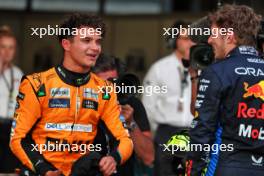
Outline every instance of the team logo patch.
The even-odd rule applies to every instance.
[[[98,98],[98,94],[96,90],[89,88],[84,88],[83,95],[84,98],[91,98],[96,100],[97,102]]]
[[[46,85],[42,84],[37,92],[37,96],[40,97],[46,96],[46,93],[45,86]]]
[[[57,98],[58,97],[65,97],[69,98],[70,96],[70,89],[68,88],[51,88],[50,91],[50,96],[53,97]]]
[[[49,99],[49,108],[69,108],[70,106],[70,99],[66,99],[58,98],[56,99]]]
[[[263,102],[264,100],[264,82],[263,80],[253,85],[249,86],[247,82],[244,82],[244,88],[246,92],[245,94],[244,92],[243,98],[248,98],[246,97],[254,96],[256,98],[260,98]]]
[[[80,124],[64,123],[46,123],[45,125],[45,129],[51,131],[69,131],[86,132],[92,132],[92,124],[82,125],[84,124]]]
[[[83,100],[82,107],[84,108],[97,110],[98,108],[98,102],[90,100]]]

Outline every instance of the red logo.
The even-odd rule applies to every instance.
[[[247,104],[242,102],[238,104],[238,108],[237,117],[240,118],[253,118],[264,119],[264,105],[263,103],[260,109],[253,108],[252,106],[252,108],[248,108]]]
[[[254,96],[256,98],[262,98],[260,99],[264,100],[264,80],[260,81],[260,82],[249,87],[248,88],[248,83],[244,82],[244,88],[246,92],[243,96],[243,98],[246,98],[250,96]]]

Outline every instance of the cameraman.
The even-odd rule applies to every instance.
[[[264,86],[262,81],[264,77],[264,62],[259,56],[255,48],[255,38],[257,34],[259,26],[260,18],[251,8],[241,5],[225,5],[209,16],[211,23],[211,29],[217,29],[218,32],[210,36],[208,43],[212,45],[216,59],[223,59],[206,68],[202,73],[200,77],[196,102],[196,108],[195,115],[190,132],[190,144],[211,145],[215,143],[219,144],[220,150],[216,155],[211,154],[207,151],[199,150],[194,151],[191,146],[191,150],[188,155],[187,170],[187,175],[191,175],[195,176],[203,174],[221,176],[219,175],[230,176],[238,175],[243,176],[254,175],[261,176],[264,172],[262,159],[264,152],[263,133],[262,128],[264,124],[262,111],[263,111],[263,95]],[[229,29],[233,29],[232,33],[226,34],[220,33]]]
[[[171,54],[161,59],[152,65],[144,79],[144,86],[161,87],[166,86],[168,90],[164,93],[154,93],[150,96],[144,93],[142,99],[144,105],[146,108],[153,132],[156,131],[154,140],[155,148],[155,155],[154,172],[156,176],[169,175],[178,175],[184,173],[182,162],[182,157],[169,156],[164,146],[171,137],[190,127],[193,117],[190,110],[191,100],[191,79],[192,75],[189,74],[187,69],[184,67],[182,58],[189,58],[189,51],[193,43],[187,35],[187,33],[173,37],[168,38],[168,42],[173,51]],[[174,29],[187,28],[188,27],[186,23],[181,21],[176,21],[172,27]]]
[[[145,172],[149,175],[151,171],[150,167],[154,159],[154,148],[152,140],[152,136],[150,130],[150,126],[147,118],[146,111],[143,105],[139,99],[134,96],[129,96],[125,101],[124,105],[119,97],[121,105],[121,113],[125,119],[124,126],[128,128],[131,137],[134,144],[134,152],[130,159],[123,165],[117,170],[117,175],[126,176],[130,176],[144,174],[141,172]],[[98,59],[94,68],[93,67],[93,71],[96,75],[105,80],[121,78],[125,71],[125,67],[120,60],[114,57],[103,54],[101,54]],[[110,152],[105,148],[109,146],[111,151],[115,146],[115,142],[112,137],[111,133],[106,129],[104,124],[102,122],[99,126],[99,130],[94,142],[104,144],[103,147],[104,152],[103,155],[104,155]],[[142,168],[142,166],[136,165],[141,163],[146,166],[144,170],[139,170],[139,167]],[[135,159],[138,158],[139,160]]]

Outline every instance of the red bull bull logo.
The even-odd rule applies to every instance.
[[[259,98],[263,100],[264,102],[264,80],[261,81],[249,87],[248,83],[246,82],[244,82],[244,88],[246,92],[245,94],[244,92],[243,98],[248,98],[246,97],[254,96],[255,98]]]

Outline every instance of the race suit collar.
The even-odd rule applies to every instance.
[[[61,65],[56,66],[55,69],[60,78],[66,83],[70,85],[72,85],[78,87],[83,85],[87,83],[90,79],[90,72],[84,73],[79,73],[73,72],[67,69],[61,64]]]
[[[252,46],[240,45],[242,46],[239,46],[230,51],[228,55],[227,54],[227,58],[232,57],[230,56],[242,55],[246,55],[259,56],[259,54],[257,50]]]

